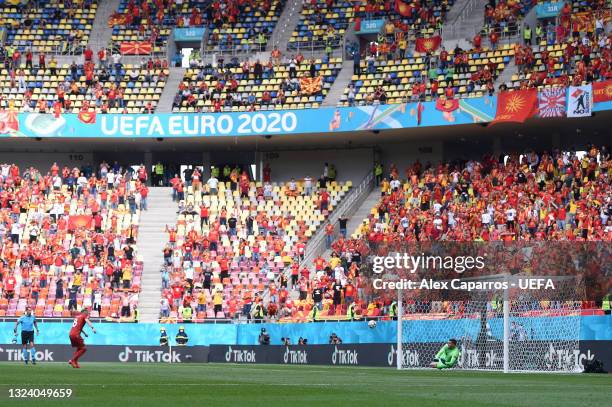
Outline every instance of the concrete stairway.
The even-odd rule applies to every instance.
[[[354,214],[349,219],[347,223],[347,233],[349,236],[354,233],[357,228],[370,213],[372,208],[377,204],[380,198],[381,194],[379,187],[375,187]]]
[[[156,187],[150,189],[148,205],[149,210],[141,213],[137,246],[139,255],[143,258],[144,266],[141,284],[141,291],[139,298],[140,322],[154,322],[158,320],[161,289],[161,278],[160,269],[163,262],[163,255],[162,251],[167,241],[166,225],[174,225],[176,221],[176,205],[172,200],[170,187]]]
[[[160,99],[156,108],[156,113],[168,113],[172,111],[172,106],[174,98],[178,91],[178,85],[183,79],[186,69],[178,67],[170,67],[169,70],[170,72]]]
[[[288,0],[279,18],[271,37],[267,44],[266,49],[268,51],[273,51],[274,46],[278,46],[281,52],[285,53],[286,51],[285,47],[292,35],[293,31],[297,26],[303,6],[302,0]]]
[[[470,49],[463,41],[470,41],[475,36],[476,32],[482,28],[484,24],[484,8],[486,4],[486,0],[457,0],[447,14],[445,23],[443,28],[442,37],[446,48],[451,49],[458,45],[465,49]]]
[[[88,45],[96,52],[100,48],[107,45],[110,42],[112,34],[112,28],[109,28],[108,21],[112,14],[117,11],[120,1],[118,0],[107,0],[98,2],[98,7],[89,39]]]
[[[353,62],[350,60],[344,60],[343,63],[342,68],[335,80],[333,84],[322,103],[322,107],[333,107],[337,106],[341,98],[344,94],[344,92],[351,80],[353,73]]]
[[[374,187],[374,188],[365,199],[353,215],[349,219],[347,223],[347,237],[349,237],[354,233],[357,228],[370,213],[372,209],[378,202],[380,198],[380,187]],[[321,256],[325,259],[329,259],[331,254],[331,250],[325,250]]]

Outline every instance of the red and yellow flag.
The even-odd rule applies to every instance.
[[[93,111],[88,111],[83,110],[79,111],[78,116],[79,121],[85,124],[94,124],[96,121],[96,114],[95,110]]]
[[[302,94],[306,94],[308,95],[318,93],[322,88],[322,77],[318,76],[319,77],[304,77],[300,78],[300,82],[301,90]]]
[[[130,42],[122,42],[120,45],[120,53],[123,55],[146,55],[152,53],[152,44],[149,42],[143,42],[134,41]]]
[[[116,13],[110,17],[108,21],[108,28],[112,28],[117,25],[121,25],[125,24],[126,20],[125,15],[118,13]]]
[[[68,230],[73,231],[78,228],[83,228],[90,229],[92,224],[93,219],[91,215],[70,215],[68,223]]]
[[[455,99],[448,99],[445,97],[439,97],[436,101],[435,107],[438,110],[449,113],[459,108],[459,100]]]
[[[530,89],[526,90],[520,90],[500,92],[497,98],[497,106],[495,119],[493,120],[492,124],[507,122],[517,122],[522,123],[535,114],[537,110],[538,102],[538,96],[537,89]]]
[[[607,81],[597,82],[593,82],[593,102],[595,103],[599,102],[603,102],[612,100],[612,79]]]
[[[440,47],[442,40],[441,36],[433,36],[426,38],[417,38],[415,42],[415,49],[417,52],[426,53],[432,52],[436,50]]]
[[[395,8],[398,13],[402,16],[406,17],[410,17],[412,13],[412,9],[410,4],[401,0],[396,0],[395,3]]]

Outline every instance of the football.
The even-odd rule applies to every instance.
[[[374,320],[370,320],[368,323],[368,327],[373,329],[374,328],[377,326],[377,322]]]

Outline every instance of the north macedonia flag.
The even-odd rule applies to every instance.
[[[120,43],[120,53],[123,55],[146,55],[152,53],[152,44],[149,42],[143,42],[134,41],[130,42],[124,42]]]
[[[515,122],[522,123],[532,116],[537,112],[538,100],[538,96],[537,89],[530,89],[526,90],[520,90],[500,92],[497,98],[497,106],[495,118],[491,124],[494,124],[504,122]]]
[[[607,81],[599,82],[593,82],[593,102],[595,103],[599,102],[603,102],[612,100],[612,79]]]
[[[441,36],[433,36],[426,38],[417,38],[415,42],[415,51],[422,53],[428,53],[432,52],[436,50],[440,47],[442,40]]]

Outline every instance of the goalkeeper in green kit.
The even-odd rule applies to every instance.
[[[460,352],[457,347],[457,343],[456,339],[449,339],[448,343],[443,346],[438,352],[435,356],[434,361],[430,365],[430,367],[440,369],[445,369],[452,368],[456,365],[458,361],[460,356]]]

